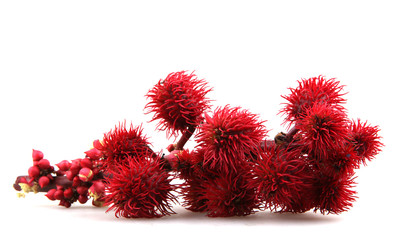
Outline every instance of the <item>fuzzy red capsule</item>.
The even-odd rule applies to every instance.
[[[150,101],[145,107],[148,113],[154,113],[153,120],[159,120],[158,127],[161,130],[166,130],[169,135],[175,135],[180,132],[184,132],[189,126],[196,126],[200,124],[203,119],[202,116],[203,112],[209,108],[210,102],[206,97],[206,94],[212,90],[207,87],[207,82],[202,79],[198,79],[194,73],[189,73],[185,71],[170,73],[164,80],[162,79],[148,92],[146,96]]]

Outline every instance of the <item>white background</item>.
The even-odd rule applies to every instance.
[[[396,97],[395,88],[397,60],[396,9],[391,1],[154,1],[65,1],[1,1],[0,6],[0,157],[2,237],[20,235],[30,239],[106,239],[110,237],[117,239],[147,238],[153,236],[164,238],[206,239],[211,236],[220,239],[236,238],[276,239],[331,239],[353,237],[395,239],[396,195],[395,175],[396,161],[395,121]],[[198,76],[207,80],[214,91],[209,94],[214,106],[230,105],[241,106],[259,114],[271,131],[269,137],[286,128],[281,125],[283,118],[277,114],[283,101],[280,95],[288,94],[288,87],[297,87],[296,80],[321,75],[337,78],[346,87],[348,102],[346,106],[351,118],[360,118],[380,127],[385,147],[375,160],[357,172],[358,199],[351,210],[340,215],[302,214],[273,214],[266,211],[245,217],[221,218],[209,218],[202,214],[192,213],[179,206],[175,207],[176,215],[159,219],[116,219],[113,213],[105,213],[106,209],[76,204],[67,210],[41,195],[30,194],[24,199],[18,199],[12,185],[16,176],[26,174],[31,162],[31,148],[42,150],[52,164],[80,157],[90,148],[93,140],[100,138],[120,121],[142,125],[157,151],[165,148],[174,139],[167,139],[164,133],[154,132],[156,123],[149,123],[151,116],[142,114],[146,101],[144,96],[155,83],[169,73],[181,70],[195,70]]]

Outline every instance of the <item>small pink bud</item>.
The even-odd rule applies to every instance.
[[[50,180],[47,176],[44,176],[40,177],[40,178],[38,182],[41,188],[43,188],[49,184]]]
[[[74,176],[72,183],[72,186],[75,187],[79,186],[80,185],[82,181],[80,180],[79,176]]]
[[[53,197],[57,200],[63,200],[64,198],[64,194],[62,190],[56,190],[54,193]]]
[[[86,195],[88,192],[88,188],[83,186],[78,186],[77,189],[76,188],[78,194],[82,195]]]
[[[47,174],[47,178],[48,177],[50,181],[54,179],[52,175],[51,174]]]
[[[65,174],[68,180],[73,181],[74,176],[75,178],[75,173],[74,175],[72,171],[66,171],[66,173]]]
[[[92,170],[88,168],[83,168],[79,171],[79,175],[78,175],[81,181],[86,182],[90,181],[91,179],[92,181],[93,175],[94,177]]]
[[[81,204],[83,204],[87,202],[88,200],[88,196],[86,195],[79,195],[78,200]]]
[[[57,200],[54,198],[54,193],[58,190],[54,189],[50,189],[45,196],[50,200],[55,201],[53,200]]]
[[[173,170],[174,169],[178,169],[180,166],[179,154],[184,150],[173,150],[175,151],[171,151],[170,154],[169,154],[164,157],[167,161]]]
[[[27,184],[28,182],[25,177],[21,177],[19,181],[19,183],[23,183]]]
[[[61,200],[59,204],[59,205],[63,206],[67,208],[71,207],[71,203],[70,202],[65,200]]]
[[[50,167],[50,162],[46,159],[42,159],[38,161],[38,167],[41,169],[49,169]]]
[[[29,176],[33,179],[39,177],[40,175],[40,170],[38,166],[33,166],[29,168],[28,171]]]
[[[55,165],[62,171],[68,171],[70,169],[71,163],[69,161],[65,160],[61,161],[60,163],[56,164]]]
[[[69,199],[73,197],[73,190],[70,188],[69,188],[65,190],[64,193],[64,197],[65,199]]]
[[[176,146],[176,144],[170,144],[166,149],[170,152],[174,151]]]
[[[86,167],[87,168],[92,169],[92,161],[90,159],[86,158],[85,158],[81,160],[80,163],[82,168]]]
[[[89,189],[90,194],[95,195],[93,196],[99,197],[103,195],[101,194],[103,194],[105,190],[105,186],[103,182],[99,180],[100,181],[94,181],[92,185]]]
[[[96,148],[96,149],[101,151],[103,148],[103,146],[99,140],[95,140],[93,143],[94,148]]]
[[[102,155],[101,151],[96,148],[94,148],[90,149],[91,150],[85,152],[86,156],[92,160],[96,160],[100,159],[101,155]]]
[[[32,153],[33,162],[34,161],[38,161],[42,159],[43,159],[44,156],[42,152],[38,150],[34,150],[33,148]]]
[[[100,170],[99,168],[95,167],[92,169],[94,175],[95,175],[99,174]]]
[[[80,161],[80,159],[74,159],[76,160],[72,160],[72,163],[70,167],[70,171],[72,171],[74,175],[77,175],[81,168]]]

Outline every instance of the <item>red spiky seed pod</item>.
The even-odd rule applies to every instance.
[[[181,185],[181,192],[183,197],[184,203],[183,201],[183,206],[187,209],[194,212],[204,212],[206,208],[206,205],[207,199],[204,198],[204,188],[202,184],[204,180],[202,178],[196,177],[190,177],[184,180],[186,181]]]
[[[272,147],[270,148],[265,148],[258,156],[253,163],[252,169],[253,173],[253,177],[248,184],[257,189],[258,198],[264,203],[264,207],[274,211],[289,212],[305,212],[313,207],[311,194],[314,190],[313,185],[314,182],[313,173],[310,168],[306,156],[297,151],[289,151],[289,149]]]
[[[161,217],[173,213],[170,203],[175,199],[171,192],[175,189],[170,183],[172,179],[168,173],[162,168],[158,158],[136,156],[134,157],[128,157],[126,164],[119,164],[112,170],[110,170],[110,177],[106,179],[106,190],[107,194],[104,196],[105,204],[110,207],[107,211],[115,210],[115,217],[136,218],[148,218]]]
[[[254,209],[259,206],[259,202],[256,197],[255,189],[247,184],[247,180],[251,176],[243,170],[235,174],[223,174],[213,179],[208,179],[202,183],[203,192],[202,199],[204,202],[205,212],[206,210],[209,217],[220,217],[243,216],[254,213]]]
[[[147,113],[154,113],[152,121],[159,120],[158,129],[162,130],[166,130],[168,135],[175,135],[179,132],[183,132],[190,126],[198,126],[202,120],[202,115],[205,110],[209,108],[209,101],[206,97],[206,95],[210,90],[204,80],[200,79],[193,73],[188,73],[184,71],[170,73],[163,81],[162,79],[148,92],[146,96],[151,101],[144,107],[147,109]]]
[[[329,153],[335,150],[336,147],[344,145],[348,138],[348,134],[347,117],[345,113],[325,104],[316,104],[311,108],[306,109],[305,115],[301,120],[297,121],[296,128],[300,130],[298,137],[300,145],[304,146],[310,155],[317,158],[327,158]]]
[[[264,125],[264,122],[258,120],[258,115],[250,113],[249,111],[236,107],[225,106],[216,109],[212,116],[205,114],[205,121],[200,127],[200,131],[197,135],[198,146],[202,149],[204,155],[203,166],[207,165],[211,168],[220,170],[222,172],[237,171],[239,166],[251,155],[257,151],[261,141],[267,135],[267,131]]]
[[[329,155],[328,158],[322,159],[317,159],[317,162],[312,162],[313,166],[318,168],[316,170],[320,171],[324,175],[336,178],[343,178],[347,176],[351,176],[356,168],[358,168],[358,157],[355,152],[353,147],[348,144],[335,148]]]
[[[343,212],[348,210],[352,205],[356,198],[355,196],[356,192],[352,188],[355,184],[353,176],[347,176],[343,178],[339,178],[324,176],[318,176],[316,185],[317,187],[316,194],[316,198],[315,202],[316,206],[314,211],[319,211],[323,214],[328,214],[330,213],[335,214],[339,214]]]
[[[370,161],[380,152],[383,145],[380,141],[380,137],[378,134],[380,130],[378,126],[371,126],[366,122],[362,122],[359,118],[358,120],[350,122],[349,127],[349,131],[351,142],[356,152],[359,157],[359,163],[366,164],[366,160]]]
[[[286,115],[285,123],[289,122],[289,124],[305,116],[306,110],[312,107],[316,103],[332,106],[334,108],[340,111],[344,111],[343,105],[346,101],[342,96],[346,94],[342,92],[343,88],[340,84],[335,78],[327,79],[323,76],[320,76],[307,79],[303,79],[300,81],[298,81],[299,86],[296,88],[288,88],[292,92],[288,95],[282,96],[287,102],[284,107],[280,112]]]
[[[111,168],[115,165],[123,163],[123,165],[128,157],[139,156],[146,156],[146,154],[153,154],[153,153],[149,146],[150,144],[147,139],[146,135],[143,135],[141,126],[135,127],[131,124],[129,129],[126,128],[125,122],[121,123],[112,130],[105,134],[102,143],[98,141],[95,141],[94,144],[102,153],[104,157],[98,161],[101,163],[103,169]]]

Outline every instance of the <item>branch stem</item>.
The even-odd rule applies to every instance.
[[[186,143],[190,138],[193,134],[197,126],[191,125],[187,127],[187,128],[183,133],[181,137],[177,143],[175,147],[175,150],[183,150],[183,148]]]

